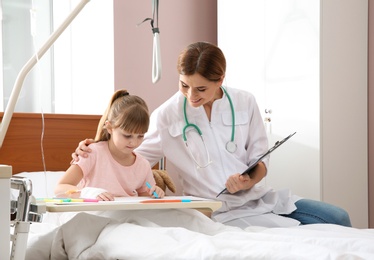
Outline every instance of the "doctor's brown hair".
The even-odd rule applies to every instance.
[[[186,75],[188,76],[197,73],[203,77],[210,81],[219,81],[225,76],[226,66],[226,60],[224,55],[220,48],[217,47],[217,46],[207,42],[197,42],[189,45],[181,52],[178,58],[177,69],[180,75]]]
[[[148,108],[145,101],[141,98],[137,96],[131,95],[124,89],[120,90],[117,90],[113,95],[105,112],[101,118],[98,127],[95,139],[95,141],[106,141],[110,139],[110,135],[105,126],[106,121],[110,122],[111,126],[113,129],[118,127],[130,133],[143,134],[148,131],[149,123],[149,113]]]

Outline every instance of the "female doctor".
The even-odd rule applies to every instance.
[[[223,52],[216,46],[206,42],[196,42],[186,47],[179,56],[177,66],[179,77],[179,91],[152,113],[149,129],[142,144],[136,151],[146,158],[153,165],[164,157],[177,168],[184,194],[222,201],[223,206],[211,215],[213,219],[222,223],[243,228],[254,225],[271,227],[318,223],[330,223],[351,226],[350,219],[345,210],[323,202],[304,199],[291,194],[288,190],[276,191],[260,182],[266,175],[270,158],[266,157],[248,174],[241,175],[248,165],[268,151],[268,144],[266,132],[254,95],[242,90],[222,86],[225,75],[226,61]],[[77,161],[79,155],[88,157],[90,138],[81,142],[72,157]],[[227,191],[216,197],[225,187]]]

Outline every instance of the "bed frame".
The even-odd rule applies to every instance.
[[[65,171],[70,165],[71,155],[80,141],[86,138],[94,138],[101,115],[84,115],[62,114],[19,113],[14,113],[9,126],[3,145],[0,149],[0,164],[12,165],[12,174],[28,171],[44,171],[43,156],[44,155],[45,166],[47,171]],[[0,113],[0,120],[1,122],[4,113]]]

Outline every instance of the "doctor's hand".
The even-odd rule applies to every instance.
[[[91,150],[89,147],[89,144],[94,143],[95,143],[94,139],[92,139],[88,138],[80,142],[74,153],[72,153],[72,160],[70,164],[71,164],[75,161],[79,161],[79,155],[86,158],[87,156],[88,158],[88,153],[92,151]]]
[[[225,184],[228,191],[233,194],[234,193],[241,190],[248,190],[252,188],[255,184],[259,182],[266,176],[267,172],[266,166],[263,162],[259,162],[253,169],[249,174],[243,174],[243,175],[238,173],[230,176]]]
[[[238,174],[231,175],[228,179],[225,185],[227,189],[227,191],[231,193],[232,194],[237,192],[241,190],[247,190],[252,188],[256,183],[250,178],[248,174],[240,175],[242,174],[236,173]]]

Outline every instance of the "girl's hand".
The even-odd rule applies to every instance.
[[[155,187],[155,191],[158,195],[159,198],[163,198],[165,196],[165,192],[159,187],[156,185]]]
[[[92,187],[84,187],[81,191],[81,198],[85,199],[83,198],[92,199],[90,198],[96,199],[102,201],[112,201],[114,200],[114,196],[110,193],[104,189],[100,188]]]
[[[101,201],[114,201],[114,197],[111,193],[107,192],[104,192],[100,194],[95,198]]]
[[[159,187],[157,185],[153,186],[153,187],[149,189],[149,195],[153,197],[154,198],[156,198],[154,194],[154,192],[156,192],[158,196],[158,198],[163,198],[165,196],[165,192]]]

